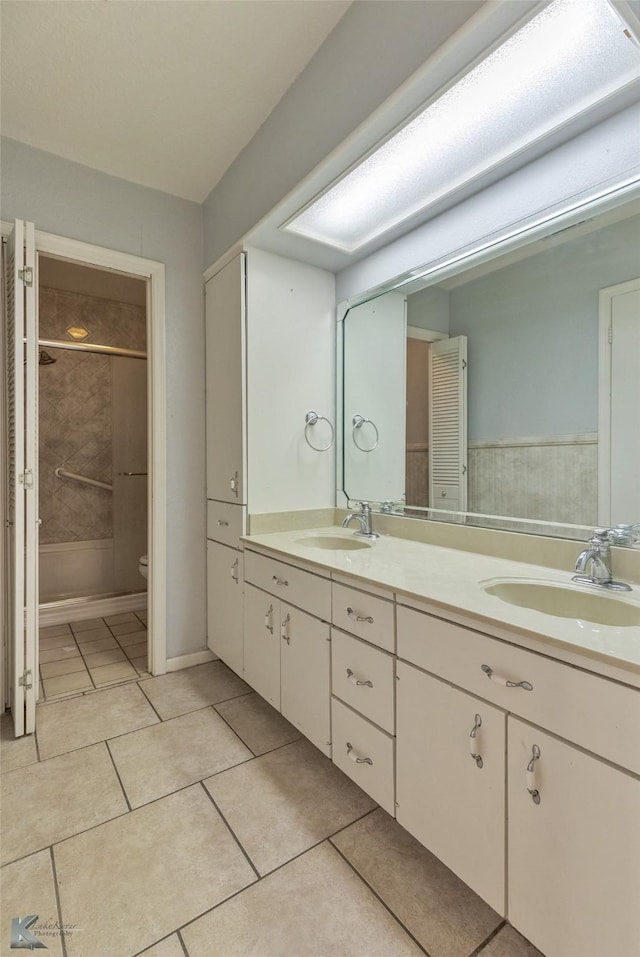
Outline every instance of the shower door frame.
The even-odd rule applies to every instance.
[[[146,281],[146,317],[148,382],[147,389],[148,459],[149,480],[147,497],[149,572],[148,587],[150,668],[153,675],[164,675],[167,670],[166,637],[166,599],[165,594],[167,545],[166,540],[166,493],[167,471],[166,437],[167,415],[165,365],[166,346],[165,319],[165,267],[163,263],[42,231],[35,228],[36,263],[39,254],[126,274]],[[2,222],[3,235],[9,225]]]

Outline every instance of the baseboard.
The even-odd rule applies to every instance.
[[[167,659],[166,666],[166,671],[171,672],[213,661],[219,659],[209,650],[207,649],[202,651],[174,657]]]
[[[125,612],[143,610],[147,605],[147,592],[104,598],[73,598],[39,605],[39,626],[43,627],[91,618],[99,618]]]

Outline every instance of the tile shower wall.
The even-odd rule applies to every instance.
[[[111,539],[113,534],[113,511],[112,494],[108,491],[55,477],[54,471],[60,467],[112,484],[112,359],[108,356],[50,348],[46,350],[57,362],[39,366],[39,396],[40,540],[41,545],[78,542],[99,542]],[[139,306],[41,287],[39,293],[40,338],[69,340],[68,326],[83,326],[90,332],[85,341],[144,350],[146,341],[145,310]],[[46,580],[40,592],[48,592]]]

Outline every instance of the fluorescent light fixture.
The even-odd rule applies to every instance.
[[[355,251],[563,125],[640,77],[640,49],[634,36],[608,0],[555,0],[363,161],[283,225],[283,229],[348,252]]]

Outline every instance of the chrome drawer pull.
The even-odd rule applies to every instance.
[[[276,575],[272,575],[272,580],[279,586],[288,586],[288,581],[286,580],[279,579]]]
[[[273,605],[270,605],[265,615],[265,626],[268,631],[273,635]]]
[[[487,676],[492,681],[500,685],[511,688],[520,688],[527,691],[533,691],[533,685],[529,682],[524,680],[517,682],[509,680],[505,677],[494,672],[490,666],[483,664],[481,669]]]
[[[480,770],[483,766],[483,760],[480,754],[477,753],[478,740],[477,735],[478,731],[482,724],[482,720],[480,714],[475,714],[474,725],[469,736],[469,748],[471,756]]]
[[[364,764],[373,765],[372,759],[368,757],[362,758],[357,756],[355,752],[351,743],[347,742],[346,747],[347,752],[348,756],[354,763],[359,764]]]
[[[217,519],[217,525],[223,527],[221,526],[227,527],[229,526],[229,522],[221,519]]]
[[[365,686],[373,689],[373,684],[370,679],[365,681],[357,679],[353,671],[349,668],[346,668],[346,674],[349,681],[353,684],[357,686]]]
[[[533,800],[534,804],[539,805],[541,801],[540,793],[536,786],[535,771],[535,765],[541,754],[540,747],[535,744],[532,747],[532,756],[527,766],[526,776],[527,790]]]
[[[231,565],[231,577],[234,583],[238,584],[239,579],[238,574],[239,558],[236,558],[235,562]]]
[[[281,628],[281,638],[286,641],[289,646],[290,643],[290,636],[288,633],[288,627],[290,623],[290,614],[287,614],[286,618],[282,621]]]
[[[351,607],[347,607],[347,615],[352,618],[353,618],[358,622],[366,622],[371,624],[375,623],[373,617],[369,616],[361,616],[356,613]]]

